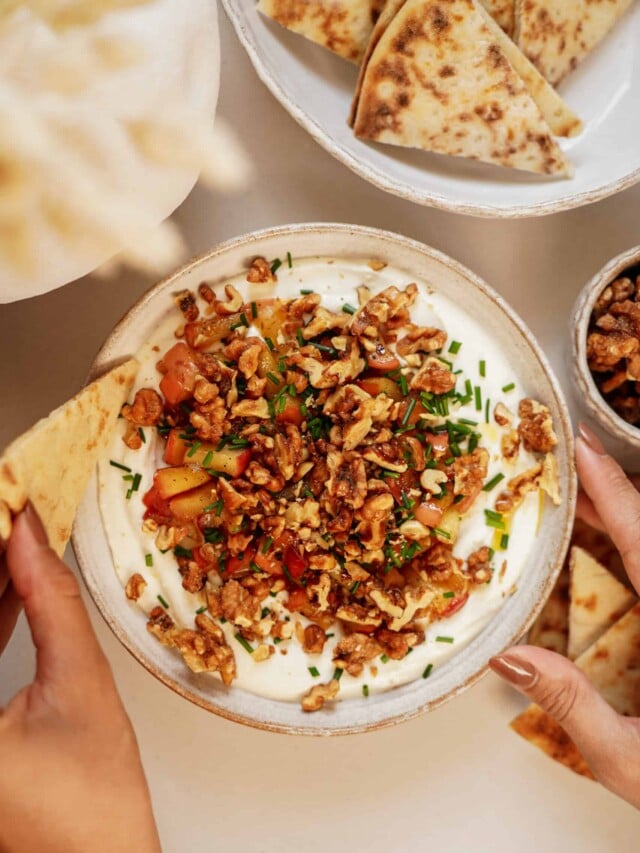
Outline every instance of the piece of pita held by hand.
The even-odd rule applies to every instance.
[[[107,446],[121,408],[127,398],[137,371],[137,362],[131,358],[100,377],[13,442],[0,457],[0,551],[4,548],[11,533],[13,517],[23,509],[28,500],[32,502],[46,529],[52,549],[61,557],[70,537],[74,518],[100,454]]]
[[[363,70],[352,115],[354,131],[362,139],[467,158],[544,175],[570,177],[573,168],[554,138],[550,122],[557,123],[561,132],[575,133],[581,125],[566,107],[557,115],[560,102],[480,4],[474,0],[406,0],[392,17],[386,13],[380,17],[389,22],[384,32],[373,32],[373,47]]]
[[[293,32],[297,33],[348,60],[360,65],[375,24],[386,0],[260,0],[258,10]]]
[[[602,40],[630,7],[634,0],[516,0],[516,21],[514,39],[519,47],[551,84],[556,85],[584,59]]]

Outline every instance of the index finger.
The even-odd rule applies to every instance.
[[[640,495],[619,464],[611,457],[607,455],[597,437],[585,426],[581,423],[580,428],[581,435],[576,444],[576,458],[578,473],[581,483],[604,527],[621,555],[630,578],[636,590],[640,591]]]

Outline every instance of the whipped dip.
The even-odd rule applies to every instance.
[[[502,432],[493,419],[494,406],[501,401],[513,412],[527,391],[492,333],[474,320],[472,306],[462,306],[433,291],[428,281],[416,280],[393,266],[375,272],[366,260],[311,258],[286,262],[277,270],[277,284],[248,284],[245,272],[228,281],[248,300],[299,297],[301,288],[317,292],[326,308],[340,311],[344,304],[358,305],[357,286],[366,285],[373,295],[392,284],[401,289],[414,280],[420,291],[411,312],[411,321],[420,326],[435,326],[448,332],[448,341],[442,356],[453,362],[453,370],[460,371],[458,388],[468,379],[482,390],[482,409],[477,411],[475,399],[453,410],[455,417],[477,421],[481,444],[491,454],[487,480],[503,471],[507,480],[536,464],[536,458],[522,448],[514,464],[501,458],[500,443]],[[144,494],[151,487],[156,470],[164,465],[164,442],[153,428],[144,428],[146,441],[139,450],[130,450],[124,443],[125,420],[119,420],[109,451],[99,466],[99,499],[101,512],[116,571],[124,588],[132,574],[141,573],[148,585],[136,603],[128,602],[123,594],[123,606],[140,607],[141,619],[160,603],[167,603],[170,616],[180,627],[193,628],[196,611],[206,604],[204,593],[194,594],[185,591],[173,552],[161,553],[155,545],[155,533],[143,532]],[[473,589],[465,606],[451,617],[429,624],[419,619],[427,639],[402,660],[372,661],[358,678],[343,672],[338,700],[362,697],[365,684],[370,695],[421,678],[430,664],[434,669],[462,650],[487,625],[516,586],[526,566],[537,534],[542,503],[537,491],[529,493],[510,521],[508,546],[493,557],[494,574],[490,583]],[[265,661],[256,662],[234,637],[238,629],[228,623],[221,626],[236,657],[237,676],[230,689],[237,687],[268,698],[296,702],[315,684],[329,682],[336,667],[332,659],[335,645],[343,635],[339,622],[328,630],[333,634],[319,655],[307,655],[295,637],[276,646],[276,653]],[[495,530],[487,526],[484,509],[492,509],[499,489],[481,493],[463,520],[453,554],[463,560],[483,545],[496,548]],[[177,307],[174,314],[159,326],[152,337],[136,355],[140,365],[134,388],[158,387],[160,376],[155,366],[160,358],[176,341],[175,332],[184,320]],[[264,604],[276,614],[307,626],[306,617],[286,610],[287,592],[266,599]],[[139,488],[126,497],[132,482],[123,480],[125,472],[110,464],[110,460],[141,475]],[[453,340],[463,344],[455,355],[447,350]],[[489,423],[485,423],[486,399],[490,399]],[[308,667],[316,667],[320,677],[312,677]],[[259,335],[252,326],[247,334]],[[219,677],[208,673],[203,678]]]

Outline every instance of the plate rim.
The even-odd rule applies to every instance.
[[[411,190],[410,186],[404,182],[395,180],[381,170],[362,162],[348,151],[327,132],[301,107],[287,95],[276,77],[270,73],[255,43],[244,24],[241,11],[234,0],[220,0],[239,41],[244,48],[260,80],[288,113],[320,146],[355,174],[381,190],[412,203],[452,213],[492,219],[521,219],[542,217],[586,206],[617,194],[640,182],[640,165],[630,173],[597,189],[574,194],[555,201],[546,201],[509,207],[452,201],[435,192],[419,193]]]
[[[467,266],[428,244],[389,230],[368,226],[331,222],[306,222],[273,226],[248,232],[215,245],[196,256],[152,286],[136,299],[110,331],[93,359],[87,381],[92,381],[114,362],[112,348],[114,339],[158,293],[181,281],[186,273],[234,248],[251,246],[274,237],[288,237],[294,232],[357,234],[382,238],[425,254],[461,274],[493,301],[518,331],[543,369],[562,418],[559,424],[569,461],[568,492],[563,503],[568,524],[557,545],[554,563],[547,575],[544,586],[526,618],[510,634],[509,646],[519,641],[540,613],[563,566],[569,547],[577,494],[577,479],[573,462],[574,450],[573,432],[565,394],[544,351],[522,318],[500,294]],[[71,543],[82,577],[95,605],[111,631],[129,653],[153,676],[183,698],[215,715],[259,730],[282,734],[316,737],[339,736],[372,732],[414,719],[444,704],[462,693],[482,679],[489,669],[488,663],[469,674],[467,678],[444,694],[417,704],[410,709],[369,721],[337,726],[323,724],[303,726],[282,722],[272,722],[226,708],[212,699],[206,699],[156,665],[143,648],[125,630],[107,602],[91,566],[89,539],[82,531],[84,515],[90,498],[88,490],[79,509],[73,528]],[[94,470],[89,490],[94,484],[96,474]]]

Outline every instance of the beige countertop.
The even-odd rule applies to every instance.
[[[635,812],[595,785],[555,765],[508,730],[508,721],[524,704],[493,676],[434,713],[393,729],[348,739],[304,740],[253,731],[211,716],[174,695],[144,671],[116,641],[90,603],[91,613],[140,739],[166,853],[213,850],[268,851],[403,851],[426,849],[458,853],[475,850],[497,853],[624,853],[638,849],[639,820]],[[228,23],[223,19],[223,85],[221,109],[242,136],[258,168],[259,184],[244,195],[224,199],[197,188],[177,214],[195,253],[222,240],[259,227],[297,221],[344,221],[384,227],[420,239],[464,262],[499,290],[525,318],[548,354],[567,393],[568,317],[578,290],[610,257],[640,241],[640,187],[588,208],[530,221],[492,221],[460,217],[411,205],[368,186],[318,147],[279,106],[256,78]],[[0,307],[0,447],[79,388],[96,351],[113,325],[149,283],[131,274],[112,281],[82,280],[44,297]],[[35,657],[23,619],[0,663],[0,706],[31,676]]]

